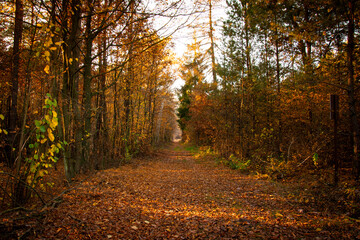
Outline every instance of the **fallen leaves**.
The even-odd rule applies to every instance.
[[[142,161],[140,167],[134,168],[130,165],[98,172],[89,181],[85,182],[75,191],[65,194],[63,203],[44,218],[42,227],[36,231],[36,238],[99,239],[236,239],[292,239],[296,238],[311,239],[315,238],[322,239],[355,239],[360,233],[359,229],[360,223],[356,221],[352,221],[336,214],[324,213],[293,201],[285,195],[281,195],[278,187],[266,180],[260,180],[248,175],[242,175],[237,172],[211,164],[205,162],[197,163],[192,156],[179,152],[164,150],[156,157]]]

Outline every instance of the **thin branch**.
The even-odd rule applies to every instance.
[[[40,195],[36,189],[28,184],[24,181],[19,178],[19,177],[7,172],[0,172],[0,174],[7,175],[12,177],[18,181],[24,184],[25,186],[26,187],[35,192],[35,193],[39,198],[44,205],[45,203],[45,202]]]

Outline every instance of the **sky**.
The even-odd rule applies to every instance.
[[[185,13],[184,16],[180,16],[176,18],[169,21],[170,17],[158,17],[154,19],[154,24],[155,28],[159,28],[160,35],[165,36],[171,35],[174,47],[172,49],[176,57],[180,59],[186,51],[188,45],[193,43],[194,30],[196,31],[196,35],[200,35],[201,35],[200,30],[201,29],[192,27],[193,25],[200,24],[201,27],[208,23],[208,12],[189,14],[195,11],[199,11],[204,10],[205,7],[195,7],[194,0],[183,0],[179,6],[180,10],[173,14],[181,13]],[[213,4],[213,18],[215,33],[215,42],[221,41],[221,31],[222,21],[226,18],[226,13],[225,7],[226,5],[225,0],[220,0]],[[185,82],[176,74],[176,79],[172,85],[172,89],[179,89]],[[209,40],[203,38],[203,43],[205,43]],[[201,40],[201,36],[198,36],[198,39]],[[205,47],[209,48],[209,45],[205,45]],[[215,48],[215,53],[217,50]]]

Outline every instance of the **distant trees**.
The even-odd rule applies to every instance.
[[[251,166],[259,170],[289,168],[294,170],[305,165],[311,167],[332,166],[332,123],[329,118],[329,94],[336,94],[340,96],[340,131],[341,153],[340,158],[343,166],[348,166],[350,155],[353,160],[352,167],[357,178],[359,176],[358,129],[359,96],[356,71],[359,67],[358,48],[359,39],[358,29],[359,17],[358,10],[360,4],[356,1],[310,1],[306,0],[282,1],[267,1],[263,0],[253,1],[241,1],[228,1],[228,17],[224,24],[223,32],[224,36],[222,56],[218,59],[219,65],[217,69],[218,86],[215,90],[212,84],[199,89],[197,101],[194,90],[187,98],[191,103],[186,103],[189,113],[187,118],[192,119],[196,116],[206,116],[200,123],[187,121],[184,127],[188,136],[204,131],[203,124],[212,130],[207,129],[209,140],[201,143],[209,145],[219,154],[226,158],[233,154],[242,162],[251,161]]]

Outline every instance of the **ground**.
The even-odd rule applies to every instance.
[[[32,230],[31,238],[40,239],[355,239],[360,237],[359,221],[338,214],[321,211],[304,203],[300,203],[287,195],[278,183],[259,179],[252,175],[246,175],[208,161],[198,161],[179,144],[174,143],[166,149],[160,150],[156,154],[121,167],[97,172],[72,190],[62,196],[62,201],[55,207],[48,209],[46,214]]]

